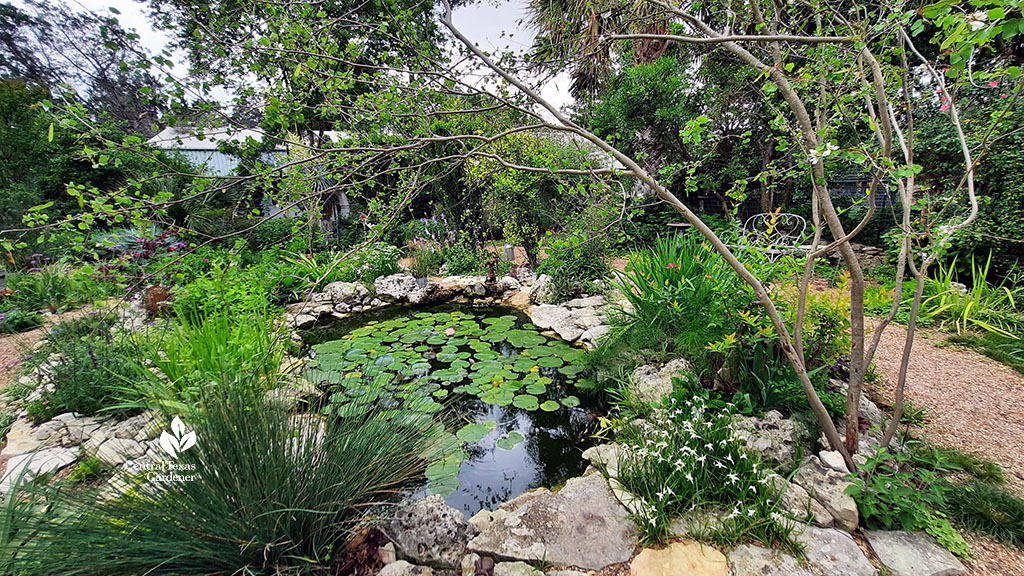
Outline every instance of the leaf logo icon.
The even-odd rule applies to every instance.
[[[173,417],[171,424],[171,434],[164,430],[161,434],[159,441],[161,448],[173,458],[177,458],[179,454],[187,450],[196,444],[196,435],[194,431],[188,431],[179,417]]]

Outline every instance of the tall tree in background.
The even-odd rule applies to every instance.
[[[128,132],[148,136],[153,134],[165,108],[160,98],[163,82],[150,71],[150,59],[140,44],[138,34],[121,26],[116,19],[93,12],[75,11],[62,2],[27,0],[25,10],[7,4],[0,6],[0,77],[26,80],[49,87],[55,97],[65,93],[64,85],[70,89],[68,96],[83,101],[97,121],[113,120]]]

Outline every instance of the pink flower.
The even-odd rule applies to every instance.
[[[666,269],[681,269],[681,265],[680,265],[676,263],[668,263],[670,264],[666,265]]]
[[[936,93],[940,94],[944,91],[943,90],[940,86],[939,88],[936,88],[935,91]]]
[[[946,111],[949,109],[949,105],[945,103],[943,103],[940,107],[940,111]]]
[[[450,337],[454,336],[456,332],[454,328],[448,327],[445,331],[446,336]]]
[[[999,97],[1004,99],[1008,97],[1008,94],[1004,94],[1006,93],[999,95],[1001,96]]]
[[[996,80],[994,80],[989,83],[990,88],[991,87],[997,87],[999,86],[999,82]]]

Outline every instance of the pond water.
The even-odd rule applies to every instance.
[[[606,407],[575,386],[588,375],[579,362],[583,352],[555,338],[542,335],[519,310],[501,307],[478,308],[444,306],[425,308],[391,308],[368,313],[303,333],[304,342],[310,346],[306,377],[328,392],[324,413],[354,417],[374,411],[394,418],[411,419],[432,417],[446,423],[446,432],[437,432],[442,452],[427,470],[428,483],[421,491],[444,494],[448,503],[469,516],[482,509],[494,509],[499,504],[532,488],[555,486],[585,470],[581,452],[593,444],[590,434]]]

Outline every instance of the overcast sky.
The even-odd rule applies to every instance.
[[[510,50],[525,51],[532,43],[533,33],[521,23],[525,16],[526,0],[482,0],[456,10],[454,16],[455,24],[471,39],[486,51]],[[134,29],[140,34],[142,44],[154,54],[163,50],[170,40],[165,34],[152,28],[144,12],[145,4],[131,0],[67,0],[71,6],[106,13],[112,6],[120,12],[118,18],[123,26]],[[563,75],[548,83],[541,92],[543,96],[558,107],[572,102],[568,92],[568,79]],[[182,73],[187,69],[183,66],[175,72]]]

